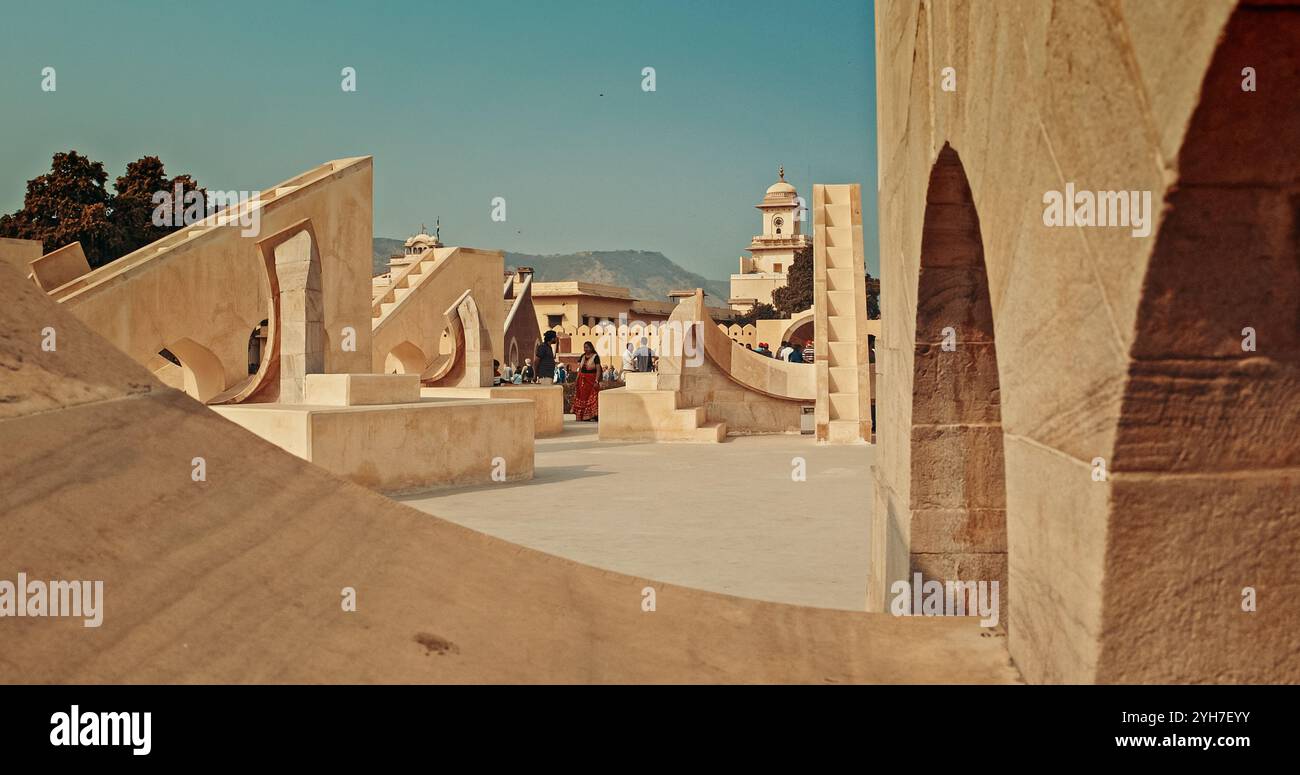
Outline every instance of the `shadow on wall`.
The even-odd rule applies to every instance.
[[[921,247],[912,399],[910,573],[920,572],[928,580],[996,580],[1000,583],[1003,611],[1009,611],[1005,475],[998,372],[993,320],[979,220],[966,173],[957,152],[946,143],[932,168],[927,193]]]
[[[1103,681],[1300,681],[1300,468],[1300,254],[1300,46],[1300,7],[1246,7],[1235,10],[1208,70],[1178,160],[1178,180],[1166,195],[1164,216],[1145,278],[1112,465],[1113,486],[1106,552],[1103,639],[1097,677]],[[1245,90],[1248,64],[1256,65],[1257,91]]]

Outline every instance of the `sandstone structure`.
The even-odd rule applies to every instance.
[[[1001,639],[986,637],[971,619],[904,620],[893,616],[766,603],[693,590],[579,565],[445,522],[350,483],[259,439],[161,383],[12,271],[0,265],[0,345],[7,400],[0,404],[0,433],[10,454],[0,457],[0,510],[0,564],[39,578],[99,578],[104,584],[102,624],[86,629],[78,618],[8,618],[0,628],[0,682],[162,683],[481,682],[1015,682]],[[40,349],[45,324],[59,330],[57,351]],[[206,479],[192,478],[194,456],[206,458]],[[354,612],[339,604],[349,591],[357,597]],[[656,595],[656,611],[642,610],[648,592]]]
[[[876,352],[880,373],[870,609],[886,608],[892,583],[918,571],[937,579],[1003,579],[1010,653],[1027,681],[1300,681],[1300,440],[1300,264],[1295,202],[1300,185],[1300,48],[1300,9],[1290,2],[954,2],[878,2],[877,34],[883,333]],[[1049,206],[1063,192],[1101,192],[1113,226],[1096,226],[1078,196],[1075,226],[1054,226]],[[1141,213],[1142,191],[1150,194],[1153,207]]]

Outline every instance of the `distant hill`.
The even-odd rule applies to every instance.
[[[630,250],[588,251],[568,254],[536,255],[506,252],[505,267],[529,266],[533,268],[535,279],[540,282],[573,280],[627,287],[635,298],[666,301],[668,291],[702,287],[712,298],[712,302],[724,306],[729,294],[729,282],[708,279],[684,269],[659,252]],[[373,252],[373,273],[378,274],[386,270],[389,255],[403,251],[404,240],[375,237]]]
[[[651,300],[668,301],[668,291],[701,287],[718,303],[725,302],[729,295],[729,283],[711,280],[684,269],[659,252],[630,250],[609,251],[585,251],[571,254],[537,255],[506,253],[505,261],[508,267],[531,266],[534,270],[534,278],[539,282],[573,280],[628,287],[635,298]]]
[[[401,253],[406,240],[377,237],[372,240],[373,244],[372,267],[372,276],[381,274],[387,271],[389,257],[394,254]]]

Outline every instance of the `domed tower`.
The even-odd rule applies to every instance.
[[[779,180],[768,188],[762,200],[756,207],[762,214],[762,233],[753,238],[748,249],[752,257],[740,257],[740,272],[731,276],[731,296],[729,302],[733,309],[744,313],[757,303],[772,303],[772,291],[786,284],[789,267],[798,251],[812,246],[812,239],[803,232],[803,220],[807,212],[793,185],[785,180],[783,165],[778,172]]]
[[[391,255],[389,261],[390,270],[416,262],[426,251],[443,247],[440,238],[440,224],[433,235],[428,234],[426,228],[422,223],[419,233],[418,233],[405,240],[402,253]]]

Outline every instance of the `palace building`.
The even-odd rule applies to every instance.
[[[731,274],[729,303],[732,309],[744,313],[759,303],[771,304],[774,289],[786,286],[789,267],[800,250],[812,248],[812,239],[802,232],[802,225],[807,216],[806,204],[797,194],[795,187],[784,178],[784,166],[779,168],[779,180],[768,188],[763,199],[756,207],[762,214],[762,233],[753,237],[749,247],[750,257],[739,257],[739,273]]]

